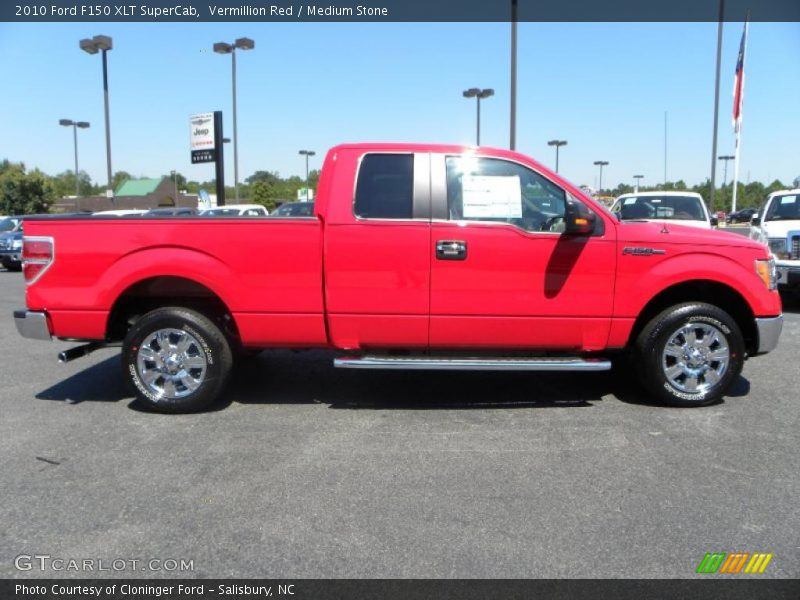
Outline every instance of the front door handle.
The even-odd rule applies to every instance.
[[[441,240],[436,242],[436,258],[440,260],[465,260],[467,256],[467,244],[465,241],[457,240]]]

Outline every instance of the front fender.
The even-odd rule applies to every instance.
[[[673,286],[691,281],[710,281],[726,285],[741,295],[756,316],[774,316],[781,313],[781,303],[777,292],[767,290],[755,271],[754,262],[758,257],[754,252],[746,261],[754,265],[748,270],[741,261],[708,251],[694,251],[672,256],[668,254],[661,257],[624,255],[620,258],[615,299],[615,317],[634,318],[638,316],[649,301],[665,290]],[[652,258],[661,258],[656,263]]]

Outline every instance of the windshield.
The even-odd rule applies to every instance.
[[[16,230],[19,220],[10,218],[0,219],[0,232],[7,232]]]
[[[629,196],[621,198],[614,206],[613,212],[619,213],[621,220],[646,220],[650,219],[669,220],[687,220],[706,221],[701,199],[693,196],[680,196],[666,195],[664,196]]]
[[[790,220],[800,220],[800,195],[786,195],[784,196],[778,196],[774,197],[769,207],[765,220],[767,221]]]

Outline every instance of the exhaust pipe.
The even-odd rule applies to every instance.
[[[60,363],[66,363],[85,356],[100,348],[106,347],[107,344],[100,342],[91,342],[86,344],[68,349],[58,354],[58,359]]]

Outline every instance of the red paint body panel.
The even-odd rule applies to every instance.
[[[507,224],[473,223],[463,224],[434,222],[431,251],[434,256],[436,241],[457,239],[467,242],[467,259],[462,261],[433,260],[431,271],[431,344],[435,346],[464,346],[466,340],[479,347],[584,348],[588,337],[593,349],[604,347],[613,310],[615,254],[613,229],[603,237],[565,236],[548,233],[529,233]],[[564,327],[557,327],[560,319]]]
[[[48,312],[51,331],[57,332],[58,337],[94,340],[101,340],[105,339],[108,311],[77,310],[52,310]]]
[[[181,277],[205,286],[223,302],[233,316],[245,345],[254,347],[423,348],[492,348],[594,351],[625,346],[637,316],[651,299],[670,286],[692,280],[710,280],[730,286],[745,298],[756,317],[781,314],[780,298],[755,275],[754,260],[768,258],[764,247],[741,236],[670,225],[620,222],[578,189],[532,159],[504,150],[421,144],[364,144],[338,146],[327,152],[319,184],[314,219],[90,219],[26,221],[26,236],[52,236],[56,258],[46,273],[27,289],[27,307],[48,312],[54,336],[102,340],[112,306],[131,285],[159,276]],[[526,232],[507,224],[434,220],[359,220],[353,214],[355,182],[361,158],[368,152],[383,152],[448,155],[469,153],[519,162],[537,171],[592,208],[605,227],[603,235],[588,237]],[[444,261],[436,259],[435,242],[442,239],[465,240],[469,250],[465,261]],[[663,250],[664,254],[633,255],[624,251],[628,247]]]

